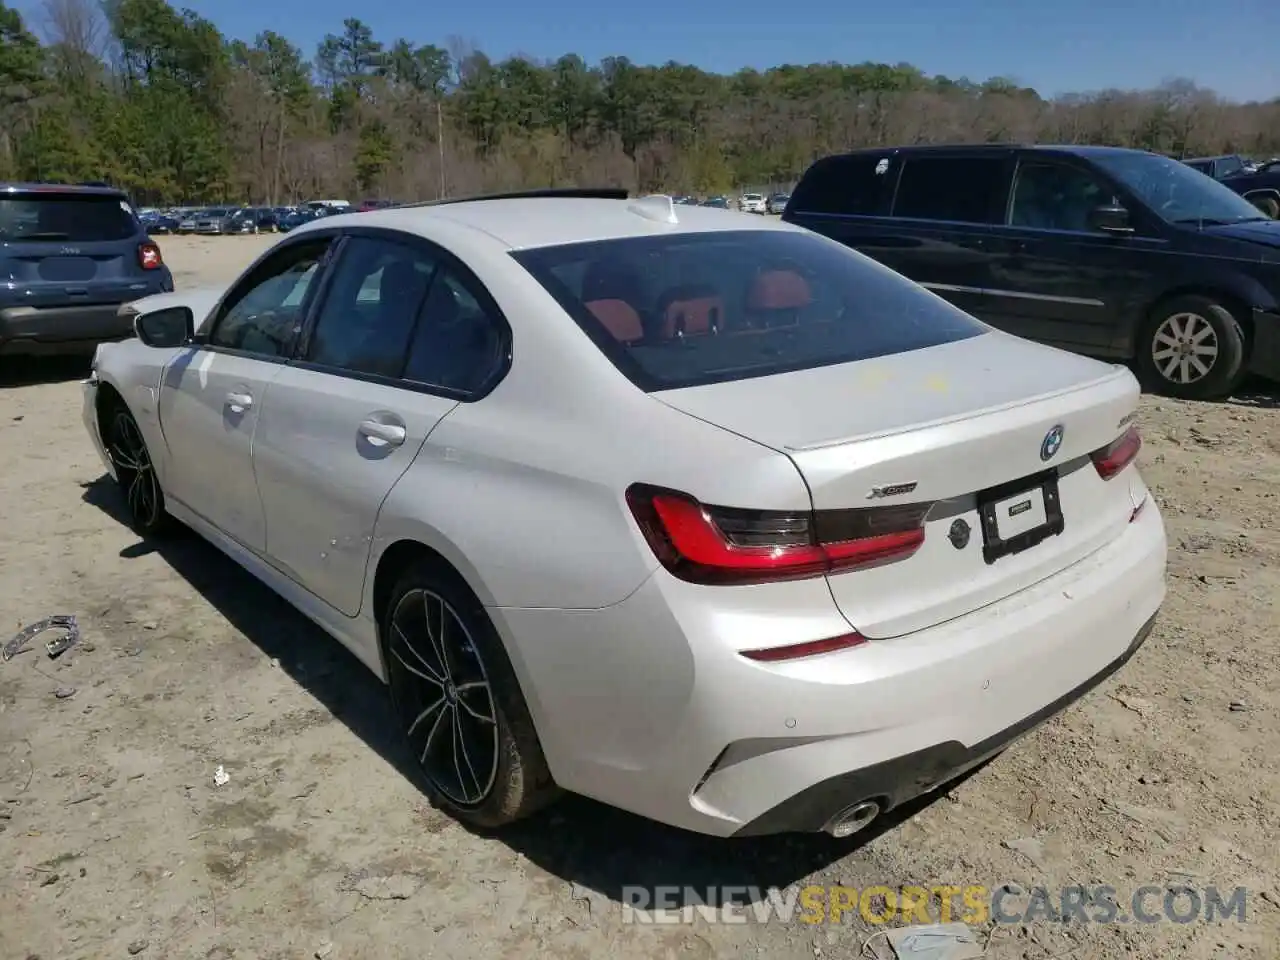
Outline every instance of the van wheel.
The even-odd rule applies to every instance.
[[[412,754],[437,805],[465,823],[484,829],[497,828],[529,815],[558,796],[517,679],[500,640],[482,606],[459,578],[427,561],[411,566],[397,583],[382,618],[383,650],[393,703]]]
[[[1145,327],[1138,349],[1138,365],[1150,387],[1163,394],[1181,399],[1206,400],[1224,399],[1234,391],[1245,376],[1246,340],[1239,321],[1229,308],[1213,298],[1199,295],[1185,295],[1167,301],[1156,308]]]

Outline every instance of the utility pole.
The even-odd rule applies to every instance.
[[[437,115],[437,136],[439,167],[439,199],[445,199],[446,187],[445,158],[445,150],[443,133],[442,100],[438,94],[436,99]]]

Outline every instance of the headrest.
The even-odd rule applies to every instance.
[[[770,310],[790,310],[801,309],[810,305],[812,300],[809,284],[801,274],[792,270],[767,270],[758,275],[750,286],[746,300],[746,308],[753,311]]]

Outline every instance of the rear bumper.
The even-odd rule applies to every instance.
[[[1249,363],[1249,372],[1280,383],[1280,312],[1255,309],[1252,314],[1253,342]]]
[[[88,353],[99,343],[127,338],[133,334],[132,314],[121,315],[121,303],[105,304],[40,308],[23,306],[0,309],[0,355],[58,355]]]
[[[1121,669],[1141,647],[1151,633],[1157,618],[1154,613],[1143,625],[1122,654],[1097,673],[1051,703],[1007,728],[972,746],[954,740],[936,745],[822,781],[797,794],[738,830],[736,837],[792,832],[819,832],[839,813],[864,799],[873,799],[890,810],[947,784],[1000,753],[1012,744],[1073,704]]]
[[[825,656],[765,665],[742,659],[737,650],[838,636],[850,630],[821,580],[769,585],[769,589],[697,587],[657,572],[642,588],[614,607],[593,611],[503,608],[492,610],[529,698],[553,777],[563,787],[668,824],[718,836],[819,830],[843,809],[868,798],[888,809],[962,774],[1083,695],[1133,655],[1164,599],[1167,543],[1157,505],[1151,501],[1119,537],[1081,561],[1007,598],[935,626]]]

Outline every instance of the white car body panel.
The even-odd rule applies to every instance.
[[[671,824],[721,836],[747,829],[797,793],[921,750],[973,748],[1054,704],[1126,656],[1163,601],[1166,540],[1158,511],[1134,466],[1103,482],[1088,455],[1115,438],[1135,411],[1138,387],[1126,371],[992,332],[936,348],[800,372],[648,394],[629,382],[509,251],[592,239],[730,230],[805,231],[759,217],[679,206],[677,225],[637,215],[624,202],[532,199],[382,210],[315,221],[284,237],[286,245],[314,231],[375,227],[427,238],[466,263],[506,315],[512,331],[512,366],[490,394],[472,402],[193,347],[161,351],[132,340],[102,347],[85,390],[85,426],[108,467],[97,420],[98,400],[109,386],[131,407],[152,453],[170,510],[344,644],[384,679],[373,588],[382,559],[406,541],[427,546],[453,565],[485,607],[512,661],[552,774],[561,786]],[[627,508],[624,492],[635,481],[686,491],[704,503],[793,512],[864,506],[873,488],[911,482],[910,500],[936,501],[922,549],[903,564],[752,586],[703,586],[679,580],[661,566]],[[1066,533],[990,566],[949,545],[946,526],[975,512],[973,491],[1044,468],[1036,452],[1047,428],[1066,425],[1060,454]],[[837,653],[775,664],[746,660],[739,652],[844,635],[855,629],[873,641]],[[214,313],[221,290],[149,297],[142,310],[189,304],[199,323]],[[404,442],[380,447],[359,432],[367,418],[404,423]],[[239,416],[227,416],[230,396],[253,398]]]

